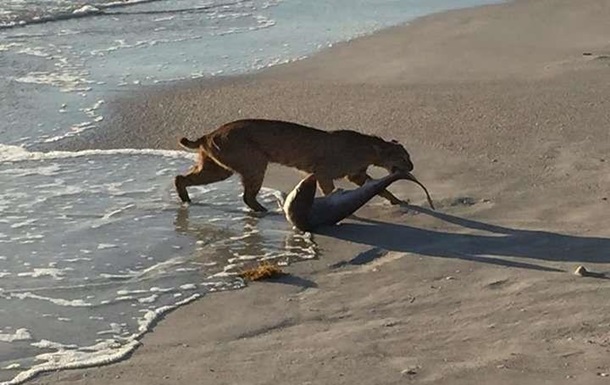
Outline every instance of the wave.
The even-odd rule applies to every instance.
[[[152,310],[145,314],[139,322],[140,325],[138,331],[122,341],[118,341],[114,339],[109,339],[92,346],[84,347],[77,349],[65,349],[65,345],[41,340],[40,348],[53,347],[58,351],[38,355],[38,359],[43,361],[20,373],[11,380],[0,383],[0,385],[15,385],[20,384],[42,373],[66,369],[84,368],[105,365],[120,361],[129,356],[141,343],[142,336],[148,332],[162,316],[176,308],[194,301],[202,295],[197,293],[176,303]]]
[[[0,19],[0,30],[18,27],[22,27],[28,25],[62,21],[87,17],[96,17],[126,15],[149,14],[167,14],[205,12],[225,7],[238,6],[244,2],[240,0],[229,2],[223,2],[187,8],[134,11],[130,12],[124,11],[114,11],[114,9],[130,7],[150,3],[157,3],[167,0],[126,0],[124,1],[113,1],[105,3],[79,4],[66,5],[60,8],[52,8],[42,9],[34,7],[33,9],[25,6],[21,9],[13,10],[4,10],[0,7],[0,11],[4,11],[8,15],[4,20]]]
[[[0,162],[17,162],[38,160],[61,159],[101,155],[153,155],[171,158],[196,159],[196,154],[183,151],[150,149],[121,149],[101,150],[97,149],[76,151],[56,151],[42,152],[30,151],[23,147],[19,146],[0,144]]]

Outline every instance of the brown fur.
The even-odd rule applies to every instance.
[[[194,141],[184,138],[180,139],[180,144],[185,148],[199,150],[199,160],[187,175],[178,175],[175,179],[175,187],[182,202],[190,202],[186,188],[189,186],[209,184],[226,179],[234,173],[240,174],[244,188],[243,201],[254,211],[267,211],[264,207],[257,202],[256,196],[261,187],[268,163],[277,163],[314,174],[323,193],[328,196],[334,189],[334,180],[346,177],[351,181],[359,185],[363,184],[371,177],[365,172],[371,164],[391,171],[398,170],[410,172],[413,168],[408,152],[398,143],[394,141],[389,142],[375,136],[371,136],[348,130],[331,131],[329,132],[293,123],[281,121],[248,119],[235,121],[224,125]],[[394,205],[402,202],[386,190],[378,194],[387,199]]]

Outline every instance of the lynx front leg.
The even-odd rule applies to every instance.
[[[257,201],[256,197],[262,186],[263,181],[264,177],[264,171],[261,173],[249,173],[245,175],[242,175],[242,182],[244,189],[243,200],[253,211],[258,212],[265,212],[268,210]]]
[[[334,182],[332,178],[323,177],[316,174],[316,178],[318,182],[318,186],[319,186],[324,195],[328,195],[332,193],[335,189],[335,187]]]

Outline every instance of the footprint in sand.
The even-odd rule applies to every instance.
[[[610,66],[610,54],[595,54],[591,52],[585,52],[584,51],[583,56],[587,57],[591,62],[601,64],[605,64],[609,66]]]
[[[481,199],[468,196],[457,196],[459,197],[448,198],[444,199],[439,202],[438,206],[443,207],[470,207],[480,203],[485,203],[490,201],[486,199]]]
[[[572,56],[568,58],[547,64],[544,71],[548,74],[555,74],[563,72],[566,70],[576,70],[584,68],[604,68],[610,66],[610,53],[603,53],[603,54],[591,52],[583,52],[581,56]]]
[[[479,202],[480,201],[475,198],[471,197],[456,197],[458,198],[454,198],[449,202],[449,206],[455,207],[456,206],[472,206]]]

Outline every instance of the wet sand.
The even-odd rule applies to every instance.
[[[437,205],[437,213],[426,210],[425,196],[416,185],[399,181],[389,189],[416,206],[398,209],[376,198],[353,219],[314,237],[321,250],[320,259],[287,267],[288,276],[276,282],[254,283],[244,290],[215,294],[172,312],[153,331],[129,360],[105,367],[61,372],[37,378],[37,383],[128,384],[200,383],[205,384],[377,384],[420,383],[453,384],[606,383],[610,374],[610,303],[610,281],[603,278],[610,269],[610,104],[610,3],[604,0],[526,0],[443,13],[336,46],[309,59],[277,67],[253,75],[208,82],[188,82],[161,89],[157,87],[108,104],[116,111],[103,132],[61,145],[66,148],[99,147],[136,147],[175,148],[178,136],[195,137],[226,121],[248,117],[284,119],[328,129],[348,128],[401,141],[413,155],[416,176],[427,186]],[[273,166],[265,185],[288,190],[301,177],[297,172]],[[596,278],[571,274],[579,264],[602,275]]]

